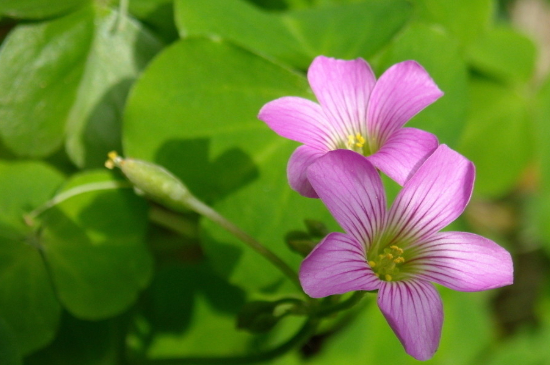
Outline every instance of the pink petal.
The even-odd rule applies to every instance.
[[[317,194],[311,185],[307,177],[307,170],[310,165],[320,157],[324,155],[327,151],[323,151],[304,145],[297,148],[290,158],[287,167],[287,174],[290,187],[303,196],[313,198],[318,198]]]
[[[395,132],[386,142],[378,152],[368,157],[369,161],[375,166],[399,184],[402,185],[410,178],[419,167],[435,150],[438,146],[438,141],[436,136],[430,133],[414,128],[402,128]]]
[[[319,105],[309,100],[297,97],[283,97],[265,104],[259,112],[258,118],[268,124],[269,127],[281,136],[320,149],[324,149],[328,150],[330,146],[335,146],[338,141],[334,140],[330,132],[330,128],[321,108]]]
[[[367,114],[368,128],[368,133],[371,139],[377,140],[380,147],[393,133],[407,122],[415,115],[441,97],[443,94],[423,67],[414,61],[405,61],[392,66],[381,76],[372,92]]]
[[[387,230],[391,230],[402,240],[418,240],[433,234],[453,221],[463,212],[471,196],[475,174],[474,165],[464,157],[443,144],[438,147],[435,151],[406,183],[394,202],[389,213]]]
[[[420,243],[417,247],[410,249],[414,251],[414,259],[406,265],[419,272],[417,277],[428,281],[433,281],[455,290],[464,291],[477,291],[490,289],[513,284],[513,263],[510,255],[505,249],[488,239],[471,233],[459,232],[442,232],[436,234],[429,241]]]
[[[308,177],[311,184],[321,199],[344,230],[351,235],[368,246],[381,229],[385,221],[386,213],[386,202],[384,189],[378,173],[366,158],[350,150],[335,150],[327,153],[308,168]]]
[[[402,281],[398,282],[383,282],[378,294],[378,304],[387,321],[399,339],[408,354],[419,360],[428,360],[433,356],[439,345],[443,320],[443,311],[441,298],[431,283],[420,281]]]
[[[374,74],[368,63],[360,58],[348,61],[318,56],[312,63],[308,71],[308,80],[313,91],[322,107],[325,114],[339,136],[346,138],[348,134],[357,133],[366,134],[366,113],[370,95],[376,81]]]
[[[364,245],[360,243],[351,236],[341,233],[331,233],[305,258],[301,265],[299,275],[300,281],[305,292],[310,296],[316,298],[359,290],[373,290],[378,288],[380,281],[374,274],[366,262]]]

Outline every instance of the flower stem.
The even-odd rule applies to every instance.
[[[322,318],[343,310],[348,309],[352,307],[360,301],[364,296],[366,292],[364,291],[355,291],[350,297],[343,301],[337,303],[331,306],[326,307],[321,309],[315,313],[315,316]]]
[[[25,215],[25,219],[30,226],[33,220],[45,211],[60,203],[77,195],[89,192],[101,190],[108,190],[126,188],[132,188],[129,183],[122,181],[105,181],[101,182],[97,182],[80,185],[62,192],[57,195],[36,209]]]
[[[313,318],[309,318],[296,334],[291,338],[282,344],[272,349],[262,352],[254,354],[230,357],[187,357],[168,359],[138,360],[130,361],[131,364],[138,365],[185,365],[189,364],[200,365],[214,365],[221,364],[225,365],[240,364],[246,364],[264,362],[278,357],[293,349],[303,345],[314,333],[318,324],[318,319]]]
[[[198,230],[196,224],[188,219],[186,219],[180,214],[176,213],[161,206],[157,205],[151,205],[149,212],[149,219],[153,222],[159,225],[169,229],[185,237],[190,238],[198,238]]]
[[[189,196],[186,200],[185,204],[196,212],[210,219],[232,234],[268,260],[274,265],[283,273],[302,291],[302,289],[296,272],[274,253],[238,227],[209,206],[204,203],[193,196]]]

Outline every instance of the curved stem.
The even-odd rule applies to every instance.
[[[214,365],[221,364],[225,365],[240,364],[247,364],[268,361],[284,354],[291,350],[304,344],[313,334],[316,329],[318,324],[318,320],[314,318],[309,318],[294,336],[284,343],[272,349],[260,353],[240,356],[228,357],[190,357],[167,359],[141,360],[131,361],[129,362],[136,365],[185,365],[189,364],[200,365]]]
[[[328,316],[335,313],[352,307],[360,301],[364,296],[366,292],[364,291],[356,291],[350,297],[345,300],[328,307],[323,308],[314,314],[319,318]]]
[[[58,194],[38,208],[25,215],[26,222],[30,222],[45,211],[62,202],[77,195],[93,191],[125,188],[129,188],[133,187],[129,183],[120,181],[105,181],[101,182],[97,182],[80,185],[62,192]]]
[[[181,214],[177,213],[158,205],[153,204],[150,208],[149,213],[149,218],[152,222],[169,229],[187,238],[198,238],[198,231],[196,223],[184,218]]]
[[[282,272],[302,291],[302,288],[296,272],[274,253],[238,227],[209,206],[204,203],[193,196],[187,198],[185,204],[198,213],[208,218],[238,238],[243,242],[270,261],[274,265]]]

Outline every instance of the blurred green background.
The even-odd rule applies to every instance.
[[[255,116],[264,103],[282,96],[293,95],[314,99],[304,74],[314,57],[322,55],[346,59],[365,57],[378,75],[394,63],[413,58],[423,65],[446,95],[407,124],[436,133],[439,140],[473,160],[477,173],[474,196],[464,216],[451,227],[488,236],[513,253],[515,285],[487,292],[465,294],[439,287],[444,302],[445,318],[440,348],[429,364],[550,364],[550,142],[550,2],[545,0],[129,0],[0,0],[0,353],[1,365],[86,365],[137,364],[145,356],[152,365],[163,359],[191,356],[228,356],[252,354],[272,348],[292,336],[304,319],[286,316],[271,332],[258,335],[235,329],[236,315],[247,301],[299,296],[297,290],[269,264],[216,225],[189,212],[178,216],[137,196],[120,175],[102,167],[109,150],[164,165],[185,182],[194,193],[297,268],[302,257],[288,248],[284,238],[299,231],[306,239],[319,240],[307,230],[304,220],[319,220],[331,230],[339,229],[320,201],[302,198],[287,186],[285,164],[297,144],[277,136]],[[412,364],[418,362],[406,354],[377,308],[374,295],[367,296],[358,307],[327,320],[309,343],[267,363],[294,364]]]

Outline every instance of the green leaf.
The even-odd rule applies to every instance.
[[[307,218],[327,222],[334,222],[320,201],[301,197],[289,188],[286,176],[286,163],[297,144],[278,136],[256,117],[259,110],[266,102],[285,95],[305,96],[308,88],[305,78],[271,63],[249,52],[224,42],[199,39],[181,40],[166,50],[154,60],[136,85],[128,102],[124,125],[124,147],[127,155],[155,162],[166,167],[183,181],[193,193],[216,209],[296,268],[301,258],[286,247],[283,239],[289,230],[303,229],[303,220]],[[203,219],[205,249],[217,269],[232,282],[247,288],[269,288],[281,284],[283,278],[266,260],[217,226]]]
[[[45,203],[53,194],[55,190],[63,181],[63,177],[47,165],[36,162],[2,163],[0,165],[0,235],[0,311],[8,328],[13,334],[20,353],[24,355],[48,344],[55,335],[61,309],[52,287],[49,275],[42,256],[37,235],[24,221],[24,215]]]
[[[476,166],[476,178],[475,193],[487,197],[498,197],[510,191],[514,186],[532,156],[533,142],[530,119],[527,109],[526,100],[514,90],[487,80],[472,79],[470,86],[470,107],[468,121],[459,149],[464,155],[472,160]]]
[[[70,11],[77,7],[89,2],[89,0],[50,0],[46,1],[40,0],[2,0],[0,3],[0,14],[3,15],[16,18],[29,19],[42,19],[58,15]]]
[[[0,69],[5,70],[0,75],[0,133],[6,146],[20,156],[44,156],[50,154],[62,145],[65,121],[76,94],[78,83],[84,68],[83,60],[87,55],[87,48],[91,42],[93,29],[93,17],[91,8],[87,7],[79,11],[62,18],[47,22],[21,25],[15,28],[7,37],[0,52]]]
[[[158,270],[152,283],[146,294],[148,305],[137,320],[144,323],[135,328],[147,328],[146,333],[135,333],[129,339],[134,348],[147,352],[148,357],[155,358],[185,356],[215,356],[232,355],[245,352],[246,344],[253,337],[244,331],[236,331],[235,326],[237,313],[245,301],[245,294],[243,290],[230,284],[213,273],[206,263],[195,265],[169,265]]]
[[[18,352],[18,347],[15,341],[15,337],[9,329],[6,324],[4,320],[0,317],[0,363],[4,365],[21,365],[22,363],[21,358]]]
[[[119,343],[120,339],[120,331],[124,323],[118,318],[100,321],[85,321],[76,319],[65,312],[61,320],[61,324],[56,338],[51,345],[33,354],[25,359],[25,365],[115,365],[120,365]]]
[[[129,87],[140,71],[161,47],[159,42],[132,20],[108,9],[87,6],[76,12],[52,21],[19,26],[10,33],[0,53],[0,68],[10,71],[0,74],[0,118],[4,121],[0,126],[0,132],[7,147],[20,156],[44,157],[60,148],[66,136],[68,153],[73,162],[79,166],[101,166],[107,152],[120,147],[120,116]]]
[[[88,50],[84,72],[79,82],[77,95],[67,120],[67,151],[73,162],[78,166],[98,167],[102,165],[109,151],[120,149],[121,125],[122,112],[129,89],[141,71],[161,48],[161,44],[137,22],[130,18],[120,18],[120,14],[114,11],[106,11],[96,15],[93,41]],[[120,21],[124,22],[119,26]]]
[[[253,335],[235,328],[237,314],[245,302],[246,293],[240,288],[232,285],[214,273],[208,262],[193,265],[168,265],[159,269],[149,289],[144,294],[147,305],[143,306],[135,318],[135,324],[128,338],[129,345],[135,352],[144,354],[151,359],[181,358],[192,357],[207,358],[218,357],[253,356],[276,347],[290,338],[303,323],[303,318],[287,317],[280,321],[269,334]],[[289,361],[296,353],[292,352],[268,364],[299,364],[297,360]],[[196,363],[192,361],[181,361],[181,363]],[[227,363],[241,363],[233,360]]]
[[[522,34],[511,28],[500,27],[492,29],[484,34],[469,46],[466,52],[466,58],[472,67],[488,75],[504,81],[519,82],[526,82],[530,80],[534,72],[536,56],[536,48],[533,42],[529,38]]]
[[[467,97],[467,77],[466,66],[461,57],[460,52],[455,42],[439,30],[419,23],[412,23],[403,33],[398,36],[380,56],[377,69],[381,72],[398,62],[412,59],[420,63],[428,72],[440,89],[444,92],[444,96],[428,107],[412,119],[407,126],[423,129],[435,134],[441,143],[446,143],[452,147],[456,146],[466,121]]]
[[[60,202],[45,212],[42,219],[43,227],[41,241],[45,257],[48,262],[59,299],[72,314],[81,319],[101,319],[119,314],[134,302],[140,290],[148,284],[152,270],[152,261],[144,242],[145,231],[147,226],[147,205],[128,188],[117,188],[117,184],[110,174],[99,171],[86,173],[73,177],[64,188],[65,193],[74,192],[74,195]]]
[[[354,308],[351,316],[340,322],[345,324],[329,333],[318,356],[312,359],[311,364],[319,365],[340,364],[390,364],[411,365],[421,363],[407,354],[376,304],[376,296],[367,294],[363,301],[361,308]],[[444,288],[439,288],[443,300],[445,317],[440,345],[433,358],[429,360],[428,364],[441,365],[452,363],[454,365],[469,365],[477,362],[479,354],[489,346],[491,340],[490,323],[487,307],[487,295],[478,293],[466,293],[451,291]]]
[[[494,11],[494,0],[463,0],[459,1],[453,0],[415,0],[419,17],[422,21],[439,25],[444,27],[447,32],[454,38],[458,39],[462,45],[466,45],[473,41],[489,28]]]
[[[174,19],[174,7],[173,0],[133,0],[129,2],[129,10],[132,15],[137,18],[143,23],[147,25],[157,34],[161,35],[167,42],[171,42],[177,40],[179,36]]]
[[[230,40],[258,53],[271,56],[298,68],[306,69],[314,57],[322,54],[339,58],[369,57],[386,44],[404,24],[409,17],[411,8],[405,0],[373,0],[353,4],[337,5],[278,14],[263,11],[241,0],[208,0],[204,1],[178,0],[176,4],[176,21],[182,37],[201,35],[215,36]]]
[[[547,137],[550,133],[550,78],[547,78],[535,100],[534,109],[536,111],[533,126],[533,131],[535,146],[536,157],[539,162],[538,168],[540,173],[540,181],[539,188],[536,192],[533,200],[531,201],[533,213],[529,221],[533,223],[537,231],[541,236],[546,249],[550,251],[550,225],[548,225],[550,218],[550,145],[548,142]]]

